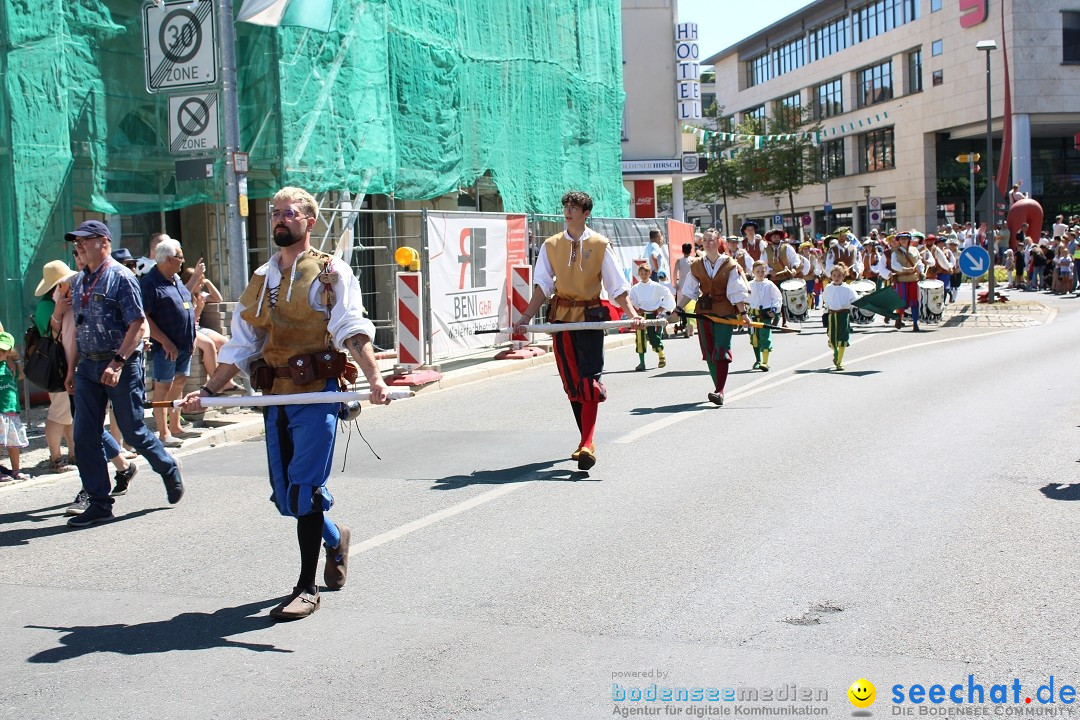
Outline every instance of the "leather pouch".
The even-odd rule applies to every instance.
[[[319,378],[316,370],[315,357],[311,354],[301,354],[289,358],[288,363],[290,377],[293,382],[298,385],[305,385],[313,382]]]
[[[251,362],[249,369],[249,374],[253,390],[268,393],[272,391],[274,379],[274,373],[273,368],[268,365],[265,360],[260,358]]]

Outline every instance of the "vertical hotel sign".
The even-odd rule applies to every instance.
[[[698,36],[698,28],[696,23],[680,23],[675,26],[675,48],[678,120],[701,119],[701,96],[699,79],[700,75]]]

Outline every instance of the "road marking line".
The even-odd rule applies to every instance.
[[[509,483],[461,502],[368,539],[351,547],[349,554],[351,556],[368,551],[438,522],[525,487],[536,481],[525,481],[518,483]]]
[[[725,396],[725,403],[732,400],[744,399],[803,377],[810,377],[810,375],[795,375],[794,371],[804,366],[832,356],[832,351],[812,357],[796,365],[781,371],[782,375],[790,373],[790,377],[761,379],[733,391]],[[845,359],[845,365],[852,365],[880,356],[930,345],[982,337],[1015,331],[1022,328],[1013,328],[986,333],[941,339],[907,345],[852,359]],[[693,415],[680,413],[671,415],[643,426],[614,440],[612,444],[628,444],[634,442],[651,433],[667,428],[692,416]],[[873,335],[852,340],[850,346],[877,336]]]

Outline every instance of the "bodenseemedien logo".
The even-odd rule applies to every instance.
[[[849,687],[847,695],[849,700],[853,706],[860,709],[864,709],[873,704],[876,698],[876,689],[874,685],[864,678],[860,678]]]

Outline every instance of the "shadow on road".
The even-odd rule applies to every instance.
[[[183,613],[168,620],[129,625],[119,624],[96,626],[53,627],[30,625],[24,626],[29,629],[51,630],[67,634],[60,638],[60,646],[39,652],[27,660],[32,663],[55,663],[99,652],[109,652],[127,655],[133,655],[229,647],[260,652],[292,653],[292,650],[278,648],[272,645],[237,642],[228,638],[233,635],[268,628],[275,623],[266,615],[253,616],[250,614],[277,604],[280,600],[274,599],[250,603],[236,607],[220,609],[212,613]]]
[[[664,406],[632,408],[629,413],[636,416],[656,414],[668,414],[705,409],[701,403],[697,402],[686,403]]]
[[[852,377],[861,377],[880,373],[881,371],[872,370],[856,371],[848,371],[850,370],[837,371],[830,367],[826,368],[799,370],[795,370],[793,374],[828,374],[837,376]]]
[[[1054,500],[1071,501],[1076,501],[1080,500],[1080,484],[1070,484],[1050,483],[1040,488],[1040,492],[1048,499]]]
[[[561,463],[567,462],[566,458],[559,460],[540,462],[505,468],[475,471],[467,475],[454,475],[434,480],[432,490],[455,490],[474,485],[495,485],[519,482],[540,481],[570,481],[575,482],[589,479],[589,472],[554,467]]]
[[[159,507],[140,510],[118,516],[112,521],[88,528],[78,529],[68,527],[63,520],[54,520],[54,524],[44,526],[16,528],[0,531],[0,547],[9,547],[27,544],[29,541],[55,535],[79,532],[92,532],[95,527],[99,527],[137,518],[166,509]],[[48,512],[67,507],[67,504],[40,510],[30,511],[0,515],[0,527],[13,522],[40,522],[44,520],[64,517],[62,513],[54,513],[50,515],[38,516],[34,513]]]

